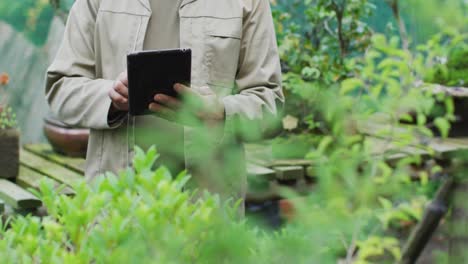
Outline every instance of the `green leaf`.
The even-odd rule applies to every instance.
[[[448,137],[449,131],[451,126],[449,121],[447,119],[440,117],[439,117],[434,120],[434,125],[437,127],[441,134],[444,138]]]
[[[380,203],[384,209],[389,209],[393,208],[393,205],[391,201],[383,197],[378,197],[378,199]]]
[[[344,80],[341,84],[340,95],[344,95],[354,91],[364,86],[364,85],[363,81],[357,78],[351,78]]]

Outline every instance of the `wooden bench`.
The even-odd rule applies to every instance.
[[[62,194],[71,195],[75,193],[70,186],[76,181],[82,178],[84,174],[84,159],[64,157],[52,151],[51,147],[46,144],[38,144],[36,145],[25,145],[20,152],[20,168],[18,177],[13,181],[0,179],[0,214],[22,213],[23,214],[31,213],[35,214],[42,204],[39,198],[29,191],[30,189],[38,190],[41,180],[48,178]]]

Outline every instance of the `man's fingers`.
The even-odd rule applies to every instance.
[[[116,91],[114,90],[110,90],[109,95],[113,102],[123,104],[128,103],[128,99],[124,97]]]
[[[176,83],[174,86],[174,90],[179,94],[183,96],[200,96],[194,90],[182,84]]]
[[[118,81],[122,82],[127,88],[128,86],[128,78],[127,71],[125,71],[123,72],[119,75],[117,79],[118,79]]]
[[[111,99],[114,105],[118,110],[127,111],[128,111],[128,100],[114,90],[112,88],[109,92],[109,96]]]
[[[184,105],[190,108],[194,111],[198,111],[198,109],[203,107],[203,97],[197,90],[193,89],[181,84],[174,84],[174,89],[180,94],[183,99]]]
[[[151,103],[149,106],[149,110],[150,110],[160,117],[171,121],[175,121],[176,119],[176,112],[162,105],[155,103]]]
[[[114,86],[114,90],[122,96],[126,98],[128,98],[128,88],[123,82],[119,81],[117,81]]]
[[[181,103],[178,99],[162,94],[157,94],[154,98],[154,100],[158,103],[162,104],[174,110],[176,110],[180,109],[182,104]]]

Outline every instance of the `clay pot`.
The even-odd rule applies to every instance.
[[[20,137],[20,132],[16,129],[0,129],[0,166],[1,170],[0,173],[0,178],[7,179],[14,179],[18,176],[19,170],[19,159]]]
[[[86,156],[87,147],[89,135],[89,129],[79,128],[75,128],[68,126],[65,124],[52,117],[45,117],[44,132],[46,137],[52,146],[55,151],[61,154],[72,157],[81,157],[85,158]]]

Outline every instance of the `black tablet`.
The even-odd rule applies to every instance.
[[[191,49],[173,49],[171,50],[157,50],[136,52],[127,55],[128,84],[129,92],[129,113],[132,115],[143,115],[152,113],[148,109],[149,104],[153,102],[155,94],[164,94],[175,97],[179,97],[177,93],[173,88],[174,84],[181,83],[190,86],[191,76]]]

